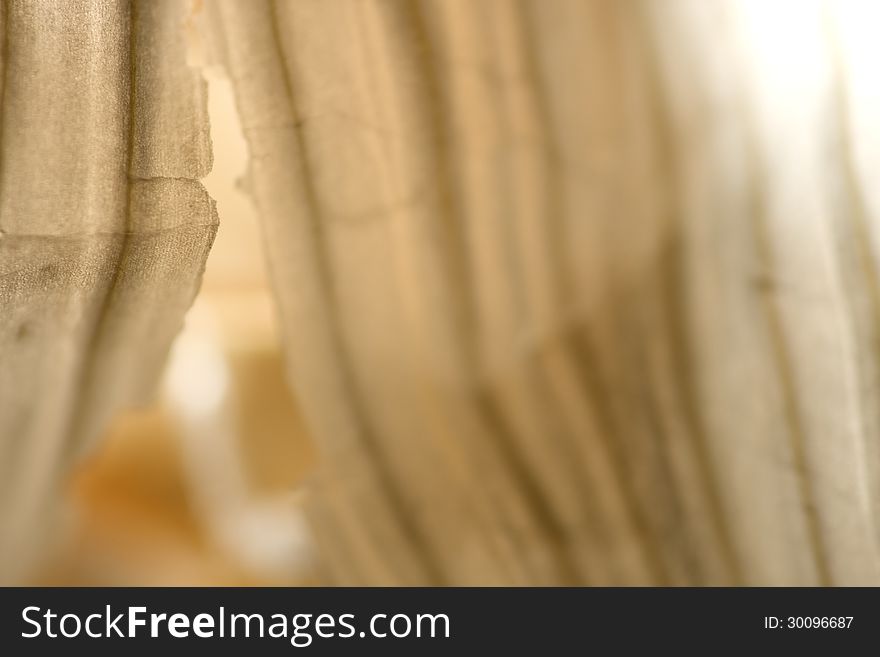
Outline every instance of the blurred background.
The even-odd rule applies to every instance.
[[[312,581],[309,538],[299,515],[297,489],[315,463],[315,450],[300,421],[284,379],[283,360],[255,208],[246,192],[248,155],[229,82],[220,69],[206,69],[215,165],[203,183],[217,203],[222,222],[207,264],[202,288],[173,347],[159,394],[151,407],[125,411],[114,421],[94,452],[77,467],[66,487],[65,519],[56,550],[32,583],[50,585],[288,585]]]

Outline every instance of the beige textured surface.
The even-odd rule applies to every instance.
[[[116,409],[148,394],[195,289],[217,223],[212,203],[197,180],[211,167],[203,82],[189,67],[180,26],[201,23],[205,45],[232,80],[250,159],[246,185],[260,214],[296,403],[321,450],[321,468],[309,482],[307,504],[321,562],[320,581],[353,584],[880,584],[880,402],[880,284],[877,276],[880,150],[880,47],[870,27],[880,24],[880,4],[854,0],[207,0],[205,12],[180,0],[133,2],[4,0],[0,33],[0,478],[0,580],[30,551],[60,475]]]
[[[876,112],[880,81],[864,67],[878,54],[866,26],[878,17],[873,4],[847,1],[791,3],[728,2],[709,7],[693,1],[670,6],[677,29],[663,33],[667,70],[677,106],[676,142],[679,177],[676,205],[689,246],[684,262],[689,282],[691,347],[700,385],[698,399],[716,466],[715,473],[746,581],[762,584],[876,584],[878,580],[877,397],[876,383],[878,310],[876,290],[877,188],[871,181],[880,169]],[[693,61],[686,75],[678,62]]]
[[[34,547],[44,541],[41,532],[52,525],[59,481],[73,459],[95,439],[113,413],[150,395],[170,344],[197,289],[218,220],[211,201],[198,181],[211,165],[203,83],[198,73],[186,68],[182,27],[189,4],[173,0],[153,2],[6,0],[2,3],[0,81],[0,341],[0,582],[14,578],[40,553]]]
[[[219,0],[208,4],[251,148],[251,187],[263,218],[296,395],[329,464],[312,487],[312,516],[329,577],[343,583],[866,584],[878,582],[876,342],[876,194],[867,177],[877,170],[877,119],[865,114],[880,84],[861,64],[871,54],[871,36],[855,30],[871,3],[668,0],[412,0]]]

